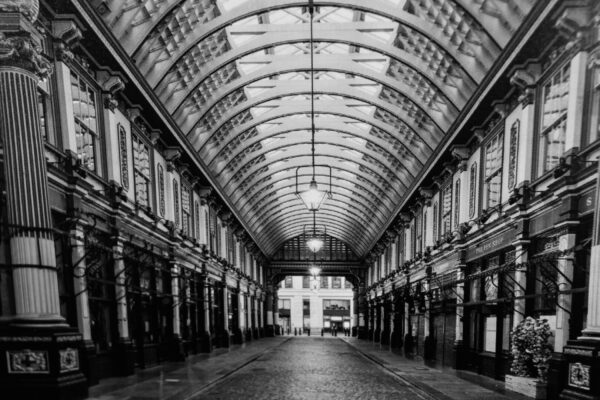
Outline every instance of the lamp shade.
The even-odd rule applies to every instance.
[[[321,271],[321,269],[315,266],[314,266],[310,268],[310,272],[313,277],[315,277],[319,275]]]
[[[307,247],[314,253],[318,253],[316,252],[320,251],[324,244],[323,240],[317,237],[313,237],[306,241]]]
[[[327,192],[318,189],[316,181],[314,179],[309,183],[309,189],[298,194],[309,211],[317,211],[319,208]]]

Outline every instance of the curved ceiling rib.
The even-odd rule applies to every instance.
[[[268,257],[275,253],[286,241],[301,234],[305,225],[312,223],[312,216],[296,196],[296,169],[300,167],[298,182],[305,186],[313,176],[310,172],[310,52],[314,53],[314,86],[317,163],[332,167],[332,199],[326,200],[316,219],[326,225],[330,234],[348,245],[359,256],[363,256],[389,220],[411,184],[441,142],[478,85],[533,6],[535,0],[375,0],[315,1],[313,48],[309,46],[308,0],[112,0],[102,18],[123,46],[207,166],[207,172],[219,183],[245,228]],[[329,170],[318,166],[315,177],[320,187],[329,185]]]

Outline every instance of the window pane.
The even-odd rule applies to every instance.
[[[562,120],[560,123],[548,131],[545,136],[545,171],[552,169],[558,165],[560,157],[564,154],[565,147],[566,125],[566,120]]]

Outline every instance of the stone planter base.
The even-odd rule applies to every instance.
[[[536,378],[514,376],[512,375],[505,375],[505,389],[508,390],[519,393],[525,396],[535,399],[546,399],[546,383],[537,382]]]

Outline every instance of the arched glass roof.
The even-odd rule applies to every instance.
[[[330,165],[333,171],[332,194],[317,215],[318,224],[326,224],[329,234],[347,244],[357,255],[364,255],[397,210],[398,204],[504,47],[536,1],[530,0],[346,0],[342,1],[315,1],[314,36],[316,163]],[[113,0],[103,19],[146,78],[208,168],[206,172],[212,176],[266,256],[272,255],[285,241],[302,234],[304,225],[312,223],[312,217],[295,195],[295,169],[310,166],[310,58],[308,1],[274,0]],[[322,188],[329,184],[328,168],[317,167],[317,182]],[[309,169],[300,169],[300,184],[307,184],[311,178]]]

